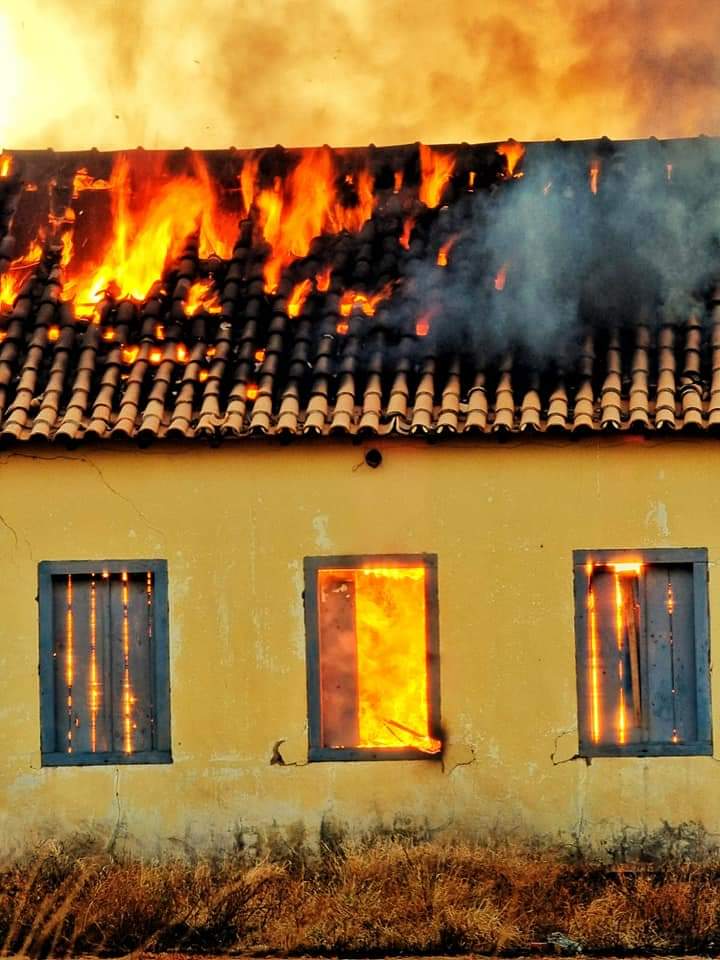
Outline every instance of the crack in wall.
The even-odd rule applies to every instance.
[[[128,505],[148,528],[165,540],[165,534],[160,528],[154,525],[133,500],[122,493],[109,482],[102,470],[94,460],[87,456],[69,456],[61,455],[43,456],[18,452],[14,452],[1,460],[2,465],[7,465],[12,458],[28,459],[42,462],[61,461],[86,464],[94,470],[101,482],[110,492]],[[0,516],[0,520],[11,529],[2,516]],[[17,535],[15,535],[17,546]]]

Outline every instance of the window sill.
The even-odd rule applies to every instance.
[[[112,753],[78,753],[74,754],[60,753],[42,754],[41,761],[41,767],[68,766],[101,766],[124,765],[153,764],[169,764],[173,762],[170,751],[144,751],[130,754],[120,752]]]
[[[580,757],[590,759],[609,757],[621,757],[640,759],[649,757],[702,756],[712,756],[713,752],[712,742],[696,741],[698,742],[677,744],[657,743],[626,745],[585,746],[581,745],[579,753]]]
[[[413,760],[439,761],[442,755],[442,750],[435,754],[428,753],[412,748],[333,748],[309,747],[308,762],[325,762]]]

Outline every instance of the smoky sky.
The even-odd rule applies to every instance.
[[[214,147],[286,145],[488,141],[514,136],[518,139],[665,137],[720,133],[720,61],[714,48],[720,32],[720,4],[662,0],[475,0],[412,0],[268,0],[174,0],[96,0],[91,4],[67,0],[5,0],[0,9],[0,80],[4,94],[0,110],[0,143],[7,148],[47,148]]]

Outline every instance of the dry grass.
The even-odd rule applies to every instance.
[[[582,946],[584,952],[709,953],[720,947],[720,856],[714,849],[674,849],[672,837],[644,848],[634,862],[617,863],[618,849],[597,856],[540,845],[379,837],[352,842],[335,839],[311,850],[301,838],[289,844],[274,837],[260,854],[237,853],[199,860],[189,858],[147,862],[51,842],[0,870],[0,936],[4,952],[31,956],[120,955],[135,951],[156,952],[384,955],[391,953],[427,954],[548,952],[548,938],[558,931]]]

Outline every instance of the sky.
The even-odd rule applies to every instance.
[[[514,137],[519,140],[696,136],[720,134],[720,59],[715,48],[720,31],[720,3],[679,0],[426,0],[116,0],[3,0],[0,13],[0,147],[12,148],[200,148],[366,144],[480,142]]]

